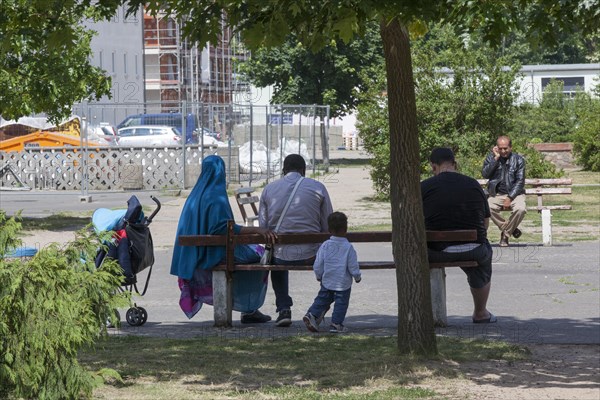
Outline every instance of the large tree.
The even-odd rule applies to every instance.
[[[600,24],[600,0],[561,1],[547,0],[456,0],[452,1],[436,0],[411,1],[407,0],[339,0],[333,1],[311,0],[200,0],[192,2],[188,0],[128,0],[135,10],[142,2],[153,12],[162,10],[188,20],[182,32],[202,45],[209,41],[215,41],[220,32],[222,18],[241,33],[249,48],[281,45],[289,34],[294,33],[302,43],[317,51],[336,38],[349,42],[358,35],[363,35],[369,23],[379,21],[387,73],[390,140],[390,166],[393,238],[392,243],[393,255],[397,268],[398,312],[398,347],[400,351],[430,354],[437,351],[431,306],[425,231],[420,193],[419,141],[416,119],[415,93],[410,48],[410,32],[424,31],[429,22],[446,22],[465,32],[476,31],[486,40],[498,42],[502,34],[517,28],[527,27],[530,41],[539,42],[556,40],[558,34],[580,28],[586,33],[598,32]]]
[[[91,55],[90,42],[93,34],[91,30],[83,28],[82,23],[85,19],[96,20],[110,16],[119,2],[118,0],[105,0],[91,7],[91,0],[1,0],[0,5],[0,116],[6,119],[15,119],[25,115],[45,112],[56,122],[71,115],[71,110],[74,103],[88,98],[97,100],[104,95],[109,95],[111,86],[110,80],[101,69],[91,65],[90,60]]]
[[[437,351],[430,300],[429,276],[420,191],[419,144],[416,117],[415,96],[410,49],[410,32],[424,32],[428,23],[443,21],[467,32],[477,30],[485,40],[498,41],[502,35],[514,29],[527,27],[528,39],[535,42],[553,42],[561,32],[579,29],[586,34],[597,33],[600,25],[600,0],[577,0],[567,1],[545,0],[423,0],[418,2],[410,0],[198,0],[94,0],[97,6],[114,10],[122,2],[128,3],[133,11],[144,4],[152,13],[162,10],[186,21],[182,34],[202,45],[209,41],[216,42],[222,29],[222,20],[240,32],[246,44],[253,49],[281,45],[289,34],[293,33],[311,49],[318,50],[337,38],[347,42],[364,33],[368,24],[375,20],[379,22],[387,73],[390,138],[390,173],[393,184],[391,190],[393,238],[393,255],[397,266],[398,306],[398,347],[401,352],[432,353]],[[92,0],[33,0],[34,3],[46,3],[54,5],[75,3],[88,4]],[[39,53],[44,50],[43,41],[30,43]],[[1,4],[12,4],[16,1],[4,0]],[[28,0],[17,0],[16,3],[32,3]],[[42,13],[37,15],[42,20],[47,15]],[[4,17],[3,12],[0,16],[0,26]],[[47,77],[39,76],[41,82]]]

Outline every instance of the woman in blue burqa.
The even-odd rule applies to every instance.
[[[227,222],[234,219],[226,190],[226,177],[225,164],[221,157],[210,155],[203,160],[201,174],[196,184],[185,202],[177,228],[177,238],[181,235],[225,235],[227,230]],[[203,303],[213,305],[212,278],[212,268],[225,261],[225,246],[180,246],[176,238],[174,248],[170,274],[178,276],[178,281],[181,292],[180,307],[188,318],[192,318],[201,308]],[[233,273],[233,310],[242,312],[242,323],[268,322],[271,318],[257,310],[264,304],[268,280],[268,271],[238,271]],[[237,245],[235,249],[235,263],[242,263],[246,264],[259,262],[263,251],[263,247],[256,245]],[[235,224],[234,233],[260,233],[266,235],[269,241],[273,241],[274,233],[266,229],[257,227],[245,227]]]

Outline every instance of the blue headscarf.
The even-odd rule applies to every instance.
[[[175,242],[170,273],[183,279],[190,280],[196,268],[207,270],[211,269],[222,261],[225,256],[225,246],[179,246],[177,238],[181,235],[207,235],[226,234],[227,228],[227,221],[234,219],[226,190],[226,177],[225,164],[222,158],[218,156],[212,155],[205,158],[202,163],[201,175],[186,201],[181,214],[177,230],[177,236]],[[235,232],[239,233],[241,226],[235,225]]]

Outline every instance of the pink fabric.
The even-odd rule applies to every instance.
[[[178,279],[178,284],[181,291],[179,304],[185,315],[190,319],[202,308],[203,303],[213,305],[212,279],[212,271],[208,270],[197,269],[194,273],[194,278],[191,280]]]

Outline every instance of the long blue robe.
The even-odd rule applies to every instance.
[[[182,210],[177,230],[177,238],[181,235],[225,235],[227,230],[227,221],[234,219],[226,190],[226,174],[224,161],[218,156],[208,156],[203,160],[201,175],[186,201]],[[192,318],[200,309],[203,303],[212,304],[212,269],[225,259],[225,246],[180,246],[176,238],[173,253],[170,273],[179,277],[179,286],[181,290],[180,306],[188,318]],[[239,271],[234,273],[233,282],[233,310],[252,313],[263,305],[266,293],[268,272],[256,271]],[[253,263],[259,261],[263,249],[258,246],[240,245],[235,247],[235,263]],[[241,231],[241,225],[234,225],[235,234]]]

